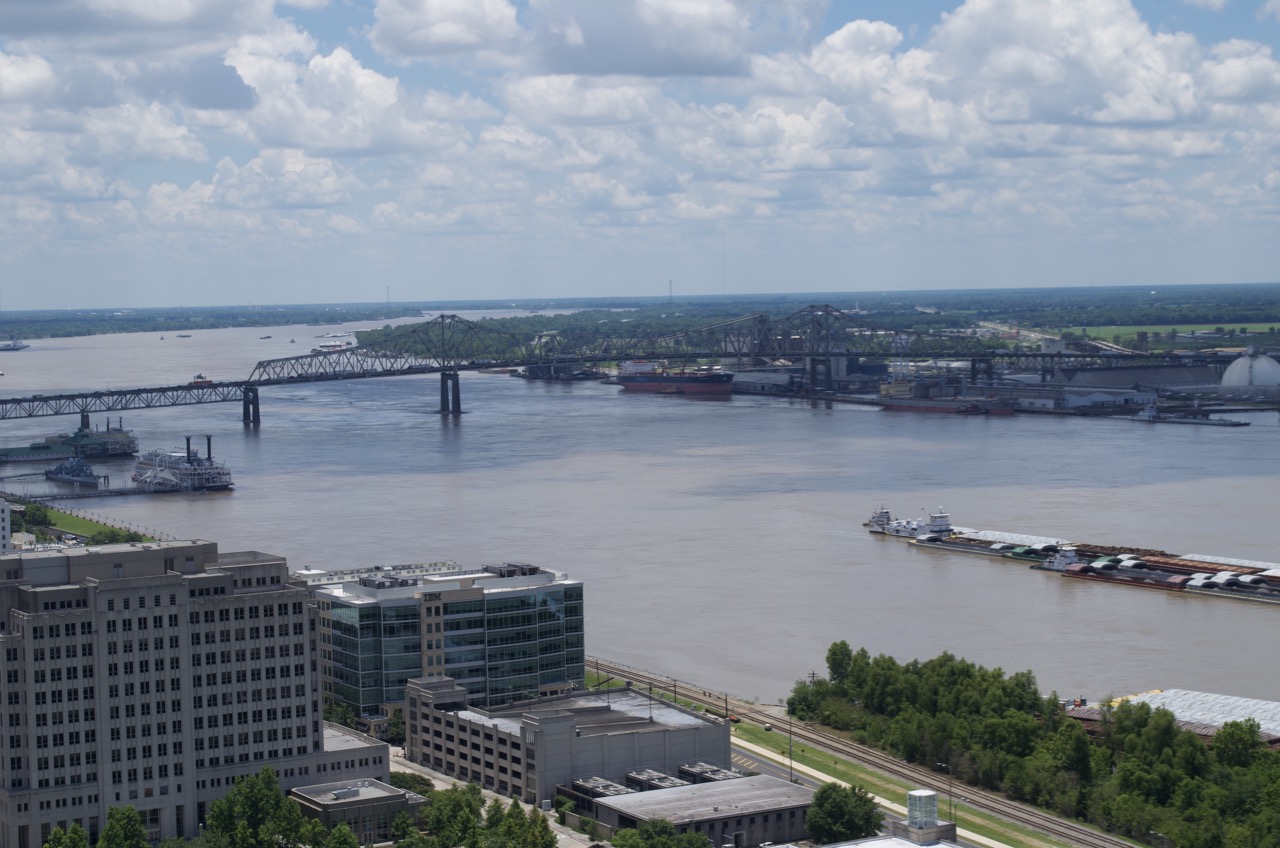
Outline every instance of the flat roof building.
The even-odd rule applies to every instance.
[[[358,779],[292,788],[289,794],[300,807],[304,815],[317,820],[328,830],[345,823],[363,846],[391,839],[391,824],[401,812],[411,813],[426,802],[422,796],[373,779]]]
[[[0,557],[0,601],[8,612],[0,622],[3,669],[0,684],[6,711],[5,756],[0,757],[0,848],[39,848],[53,827],[78,822],[95,841],[111,806],[129,804],[138,809],[151,840],[195,836],[208,806],[238,779],[271,765],[284,789],[314,782],[319,771],[328,779],[380,776],[388,771],[386,745],[352,732],[332,730],[321,722],[313,610],[304,588],[289,585],[285,558],[256,551],[222,553],[212,541],[164,541],[12,553]]]
[[[806,819],[815,791],[809,787],[766,775],[755,775],[728,781],[717,781],[599,798],[594,801],[594,818],[613,832],[658,819],[669,820],[678,833],[702,833],[715,845],[757,846],[764,842],[777,842],[803,839],[806,834]]]
[[[727,764],[731,761],[729,724],[630,689],[587,692],[538,699],[488,710],[467,704],[468,691],[447,678],[410,680],[407,689],[406,756],[416,763],[532,804],[553,800],[560,786],[569,787],[578,778],[601,778],[625,791],[628,774],[649,769],[674,776],[683,764],[704,761]]]

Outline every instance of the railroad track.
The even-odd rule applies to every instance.
[[[1079,848],[1133,848],[1133,842],[1107,834],[967,784],[963,784],[964,804]],[[591,658],[587,665],[602,674],[667,693],[717,711],[726,709],[741,720],[762,726],[768,724],[777,725],[780,716],[762,711],[758,705],[718,692],[711,692],[695,685],[597,658]],[[922,788],[932,789],[940,794],[949,794],[948,780],[927,769],[914,766],[881,751],[815,730],[803,724],[792,723],[790,733],[794,739]]]

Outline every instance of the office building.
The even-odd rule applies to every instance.
[[[466,690],[468,703],[492,708],[513,701],[570,691],[584,682],[583,585],[562,573],[526,564],[510,563],[465,571],[439,563],[428,566],[390,566],[342,572],[340,582],[323,586],[317,572],[295,577],[296,583],[309,585],[319,612],[321,667],[325,699],[352,707],[362,728],[379,736],[391,715],[403,709],[406,682],[411,679],[449,677]]]
[[[221,553],[212,541],[172,541],[18,552],[0,556],[0,601],[9,612],[0,622],[1,698],[5,712],[0,761],[0,848],[39,848],[53,827],[78,823],[96,840],[110,806],[132,805],[138,810],[151,839],[195,836],[209,805],[240,778],[271,765],[284,787],[387,774],[387,746],[353,732],[325,727],[321,721],[314,627],[315,615],[304,588],[289,584],[285,559],[260,552]]]

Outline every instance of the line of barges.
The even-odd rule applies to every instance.
[[[1159,550],[1094,544],[1049,537],[952,526],[949,514],[940,508],[921,519],[896,519],[887,508],[879,507],[864,524],[871,533],[906,539],[910,544],[956,552],[981,555],[1022,562],[1030,568],[1057,573],[1067,577],[1148,589],[1280,604],[1280,564],[1200,554],[1173,554]]]

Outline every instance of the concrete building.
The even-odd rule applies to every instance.
[[[411,814],[426,801],[422,796],[392,786],[379,780],[361,779],[293,788],[289,794],[299,806],[304,815],[319,821],[327,830],[345,822],[362,846],[389,840],[392,821],[402,812]]]
[[[691,832],[705,834],[713,846],[734,846],[738,848],[803,839],[806,835],[806,816],[814,794],[814,789],[766,775],[756,775],[736,779],[603,797],[594,801],[594,818],[613,832],[659,818],[671,822],[678,833]]]
[[[633,690],[602,691],[551,697],[489,710],[468,705],[468,691],[448,678],[410,680],[407,689],[406,755],[413,762],[532,804],[553,800],[559,786],[569,787],[575,779],[597,776],[623,782],[627,773],[647,769],[675,775],[683,764],[707,761],[728,766],[731,760],[729,725]]]
[[[0,557],[0,601],[9,612],[0,622],[0,647],[3,651],[4,754],[0,758],[0,848],[39,848],[53,827],[79,822],[95,840],[111,806],[130,804],[137,808],[152,840],[195,836],[208,806],[238,779],[271,765],[285,789],[315,782],[318,770],[329,780],[386,775],[389,768],[385,743],[323,726],[320,711],[313,610],[304,588],[289,585],[285,559],[261,552],[220,553],[212,541],[171,541],[11,553]]]
[[[468,703],[493,708],[512,701],[573,690],[585,681],[583,585],[562,573],[522,563],[509,563],[465,571],[452,567],[432,571],[422,566],[394,566],[348,573],[339,583],[320,585],[314,576],[307,579],[320,614],[321,668],[325,698],[350,706],[370,732],[381,735],[390,716],[403,708],[406,681],[415,677],[450,678],[466,690]]]

